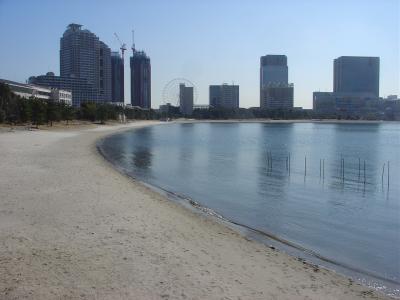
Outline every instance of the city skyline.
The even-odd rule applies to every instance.
[[[84,12],[94,5],[92,1],[80,3],[73,1],[55,5],[48,1],[41,1],[42,5],[23,2],[0,1],[0,14],[1,34],[8,44],[0,50],[0,77],[25,82],[31,75],[44,74],[50,70],[59,75],[59,39],[68,24],[74,22],[82,24],[94,33],[114,51],[118,51],[120,45],[112,33],[116,32],[127,45],[131,45],[131,30],[136,29],[136,49],[145,50],[152,61],[152,107],[157,108],[162,102],[161,92],[165,84],[173,78],[184,77],[194,82],[199,92],[197,104],[208,104],[208,86],[214,82],[233,82],[240,86],[240,107],[259,106],[259,57],[268,54],[283,54],[288,57],[289,81],[295,83],[294,106],[312,107],[312,92],[317,91],[332,91],[332,62],[339,56],[380,56],[380,97],[399,93],[399,46],[398,11],[399,5],[397,1],[352,1],[348,3],[340,0],[334,4],[323,1],[311,1],[301,5],[293,1],[289,6],[269,1],[255,1],[250,4],[243,4],[237,1],[224,1],[212,4],[216,11],[223,9],[225,20],[214,22],[218,14],[207,10],[207,3],[191,3],[172,1],[167,4],[159,1],[153,1],[150,5],[140,1],[134,4],[123,2],[117,6],[101,2],[88,14]],[[18,23],[10,17],[22,7],[32,12],[40,8],[41,14],[31,14]],[[130,83],[129,64],[125,58],[125,103],[130,103]],[[56,8],[63,7],[63,14],[55,16],[44,22],[41,15]],[[327,23],[324,17],[332,14],[336,16]],[[280,11],[280,16],[261,12]],[[191,11],[196,11],[196,16],[185,16]],[[277,22],[285,20],[289,22],[276,26]],[[131,51],[126,51],[125,57],[131,57]],[[25,48],[28,43],[29,47],[28,56]],[[204,15],[209,19],[204,22]]]

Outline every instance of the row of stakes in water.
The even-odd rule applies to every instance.
[[[267,168],[269,172],[272,171],[273,163],[273,159],[272,152],[268,150],[267,155]],[[345,181],[345,161],[343,157],[341,157],[340,164],[340,177],[343,182]],[[325,159],[320,159],[320,163],[319,174],[320,178],[325,178]],[[290,177],[291,165],[291,158],[290,153],[285,158],[285,162],[286,170]],[[387,161],[387,186],[390,187],[390,163],[391,162]],[[363,184],[366,185],[366,162],[364,159],[363,164]],[[358,162],[358,181],[361,182],[361,160],[359,157]],[[382,167],[382,173],[381,178],[382,184],[383,186],[384,182],[386,163],[385,162]],[[305,155],[304,160],[304,176],[307,176],[307,158]]]

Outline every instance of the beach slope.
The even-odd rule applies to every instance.
[[[191,211],[169,200],[118,172],[98,154],[95,146],[96,140],[106,135],[126,128],[150,125],[156,123],[148,121],[116,126],[103,126],[70,130],[53,130],[0,132],[0,299],[359,299],[386,299],[386,297],[359,285],[346,278],[327,270],[315,268],[285,254],[256,242],[248,240],[219,222]]]

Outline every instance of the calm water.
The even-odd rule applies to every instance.
[[[195,124],[173,124],[149,127],[114,135],[106,139],[99,144],[105,156],[125,172],[150,184],[179,194],[192,199],[208,207],[230,220],[273,235],[310,250],[339,264],[400,283],[400,191],[399,186],[400,164],[400,124],[315,124],[311,123],[279,124],[247,123],[200,123]],[[390,177],[388,186],[387,170],[389,160]],[[272,168],[267,159],[272,155]],[[382,168],[385,163],[385,168],[382,181]],[[290,153],[290,173],[288,158]]]

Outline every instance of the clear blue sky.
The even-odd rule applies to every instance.
[[[290,1],[250,0],[196,0],[99,1],[90,0],[82,1],[44,1],[0,0],[0,78],[24,82],[29,76],[43,74],[50,70],[59,75],[59,41],[67,25],[73,22],[81,24],[97,35],[114,50],[118,50],[119,45],[112,33],[117,32],[124,42],[131,45],[131,28],[135,29],[136,48],[145,50],[152,60],[152,105],[155,109],[162,101],[162,89],[169,80],[178,77],[187,78],[195,84],[198,90],[198,103],[208,103],[208,85],[234,82],[240,85],[240,105],[244,107],[259,106],[259,57],[266,54],[286,54],[288,58],[289,80],[295,84],[295,106],[312,107],[312,91],[332,91],[332,70],[333,59],[342,55],[377,56],[381,57],[380,74],[380,95],[400,94],[399,85],[399,36],[400,0],[294,0]],[[129,62],[125,60],[125,101],[130,100],[129,73]]]

